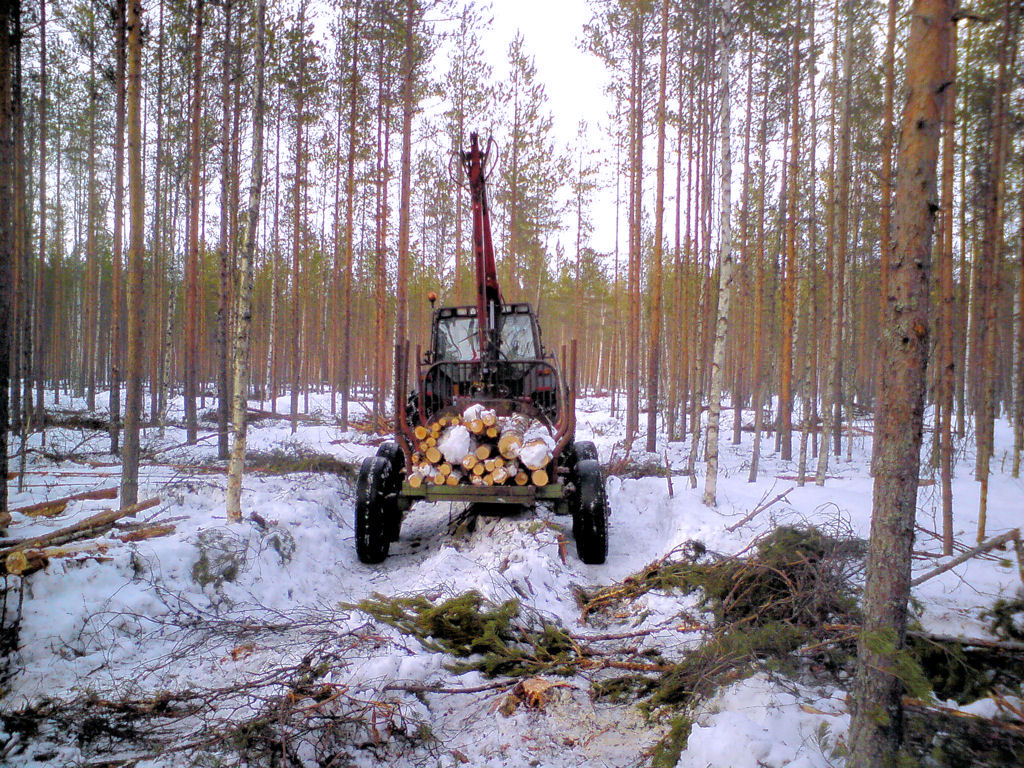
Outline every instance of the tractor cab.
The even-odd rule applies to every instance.
[[[477,306],[442,307],[434,311],[430,349],[420,364],[418,404],[423,410],[413,416],[413,423],[424,423],[446,410],[457,409],[462,401],[504,401],[504,410],[522,411],[553,425],[559,421],[562,399],[559,395],[560,380],[553,358],[542,346],[539,324],[529,303],[506,303],[490,318],[486,328],[480,329]]]
[[[465,362],[481,359],[480,338],[476,306],[443,307],[435,311],[431,337],[431,362]],[[499,359],[517,361],[538,359],[542,357],[539,326],[531,307],[526,303],[502,305],[499,317],[494,318],[498,341],[497,350]]]

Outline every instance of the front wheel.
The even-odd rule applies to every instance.
[[[386,494],[397,494],[401,488],[405,464],[405,456],[395,441],[386,441],[378,449],[377,456],[386,459],[390,465],[390,473],[386,488]],[[394,542],[399,540],[402,521],[402,512],[399,507],[397,499],[389,499],[386,508],[387,528],[389,541]]]
[[[382,562],[388,555],[393,523],[389,507],[394,504],[389,502],[388,495],[391,476],[391,464],[385,457],[375,456],[364,460],[357,480],[356,491],[355,522],[355,540],[357,556],[361,563],[373,564]]]
[[[581,561],[587,564],[604,564],[608,550],[608,520],[609,512],[605,491],[603,474],[597,459],[583,459],[577,463],[575,473],[577,491],[573,500],[573,532],[576,539],[577,553]]]

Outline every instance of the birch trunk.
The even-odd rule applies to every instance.
[[[649,452],[655,452],[657,443],[657,426],[659,406],[659,386],[661,343],[663,228],[664,212],[666,108],[667,52],[668,44],[668,0],[662,0],[659,80],[657,110],[656,199],[655,208],[655,227],[652,262],[649,279],[650,305],[648,366],[647,429],[645,449]]]
[[[731,0],[722,0],[720,8],[721,70],[720,74],[721,92],[721,138],[721,178],[720,243],[718,293],[718,308],[711,368],[707,438],[707,470],[702,501],[706,506],[715,506],[718,473],[719,429],[724,360],[733,277],[733,266],[731,220],[731,155],[730,62],[732,51],[732,20]]]
[[[229,522],[238,522],[241,518],[240,502],[247,433],[246,412],[250,373],[249,368],[250,333],[252,317],[253,267],[257,225],[263,175],[265,31],[266,0],[259,0],[256,11],[257,17],[256,62],[255,68],[256,84],[253,120],[253,150],[251,182],[248,205],[243,225],[239,267],[240,279],[236,303],[235,332],[233,355],[232,427],[233,441],[228,469],[227,490],[227,514]]]

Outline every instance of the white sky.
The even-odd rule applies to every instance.
[[[608,77],[600,60],[580,49],[579,42],[582,37],[584,24],[590,20],[591,12],[585,0],[493,0],[492,12],[495,24],[480,36],[497,79],[504,79],[508,71],[507,54],[509,44],[518,30],[523,34],[526,52],[535,58],[538,80],[544,84],[553,118],[556,142],[569,153],[576,142],[577,129],[580,119],[588,121],[591,146],[609,146],[603,134],[608,125],[608,116],[615,106],[603,91]],[[614,248],[614,187],[598,194],[594,202],[592,219],[595,227],[590,244],[596,251],[610,253]],[[563,232],[561,236],[567,254],[574,256],[575,230]],[[606,187],[611,178],[605,171],[601,176]],[[574,216],[566,219],[566,226],[574,227]],[[502,136],[494,136],[500,147],[504,143]],[[614,160],[614,156],[601,159]]]

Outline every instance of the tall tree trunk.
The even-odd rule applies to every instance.
[[[793,360],[793,349],[795,342],[796,294],[797,280],[796,225],[799,191],[801,121],[800,110],[800,53],[799,48],[800,32],[798,23],[793,35],[792,53],[791,147],[790,151],[783,282],[782,323],[780,361],[779,428],[780,458],[787,461],[792,459]],[[800,16],[798,3],[796,17]]]
[[[715,331],[710,384],[707,441],[708,463],[702,502],[708,506],[715,506],[718,470],[719,426],[726,338],[728,326],[733,267],[731,220],[731,143],[730,66],[733,34],[731,0],[722,0],[720,7],[720,22],[719,26],[721,59],[720,90],[721,172],[720,247],[718,277],[718,312]]]
[[[745,66],[747,78],[744,115],[744,130],[740,211],[740,232],[739,261],[744,278],[741,296],[748,296],[752,277],[750,261],[749,236],[749,204],[751,128],[753,120],[753,66],[754,54],[751,36],[748,32],[746,39],[747,56]],[[733,396],[733,421],[732,444],[737,445],[741,444],[742,424],[742,409],[746,394],[751,390],[749,370],[745,371],[740,361],[744,356],[738,353]],[[742,381],[743,373],[747,373],[745,381]],[[749,327],[753,328],[754,323],[750,323]]]
[[[111,312],[109,422],[111,454],[119,453],[119,438],[121,414],[121,364],[123,316],[122,281],[124,198],[124,154],[126,75],[126,28],[127,0],[115,0],[115,52],[116,56],[115,87],[116,91],[114,141],[113,238],[112,253],[112,307]]]
[[[894,248],[885,326],[881,335],[882,371],[875,422],[879,449],[874,485],[874,503],[863,606],[848,767],[895,766],[902,737],[902,684],[898,669],[898,655],[904,647],[916,510],[930,321],[928,304],[933,221],[938,208],[936,173],[943,103],[947,93],[954,0],[915,0],[911,14],[906,70],[906,97],[897,162]]]
[[[1015,1],[1005,0],[1002,33],[997,55],[998,72],[992,114],[989,164],[982,181],[981,197],[984,207],[984,231],[978,269],[976,293],[980,322],[978,345],[979,402],[976,417],[976,478],[981,484],[977,539],[980,544],[985,538],[988,498],[988,483],[994,444],[994,424],[996,412],[996,382],[998,375],[996,368],[997,325],[1003,242],[1003,207],[1006,127],[1007,62],[1012,29],[1016,22]]]
[[[44,366],[45,342],[48,323],[47,309],[53,314],[56,304],[44,302],[44,276],[46,261],[47,239],[47,73],[46,0],[40,0],[39,33],[39,89],[39,252],[35,277],[36,310],[33,337],[33,358],[34,364],[32,377],[36,386],[36,409],[41,417],[44,412]],[[45,443],[45,430],[42,437]]]
[[[96,364],[95,357],[98,331],[96,294],[98,279],[98,272],[96,248],[96,115],[98,107],[98,88],[96,76],[95,48],[96,44],[95,14],[89,14],[89,94],[87,179],[85,192],[86,202],[86,274],[81,301],[82,311],[82,362],[79,380],[79,389],[85,388],[87,410],[94,411],[96,406]]]
[[[13,188],[14,168],[12,74],[11,30],[14,19],[20,15],[20,0],[0,3],[0,471],[5,479],[8,472],[8,443],[10,364],[10,344],[13,331],[10,300],[13,277],[14,213]],[[0,516],[6,519],[8,512],[8,490],[6,481],[0,484]]]
[[[258,0],[255,74],[256,79],[253,121],[253,148],[251,181],[248,206],[243,224],[239,269],[240,279],[236,302],[236,315],[233,357],[233,441],[227,480],[227,515],[230,523],[241,520],[241,501],[242,479],[246,449],[247,422],[246,415],[249,374],[250,333],[252,317],[253,267],[263,174],[265,33],[266,0]]]
[[[198,438],[198,424],[196,399],[198,391],[199,274],[199,228],[201,213],[200,188],[200,142],[203,71],[202,58],[203,0],[196,0],[195,11],[195,29],[193,41],[193,74],[189,159],[190,170],[188,242],[185,267],[185,305],[186,323],[184,365],[184,406],[187,440],[189,444],[195,444]]]
[[[754,411],[754,434],[750,469],[747,482],[756,483],[759,466],[760,448],[763,429],[763,415],[767,376],[764,370],[763,354],[765,330],[764,326],[765,238],[765,210],[768,103],[768,89],[765,89],[762,103],[759,133],[759,180],[757,224],[757,243],[755,249],[756,266],[754,308],[754,347],[752,369],[754,384],[752,399],[752,407]]]
[[[852,0],[844,0],[844,40],[842,89],[843,97],[839,128],[838,209],[837,233],[835,239],[832,345],[834,369],[831,384],[833,449],[836,456],[840,456],[843,397],[843,349],[845,270],[849,245],[849,226],[851,171],[851,129],[853,50],[853,15]]]
[[[629,200],[627,304],[626,381],[626,428],[627,442],[631,442],[637,435],[639,423],[639,374],[640,362],[638,341],[640,337],[640,259],[639,248],[642,198],[640,192],[642,185],[642,83],[642,20],[639,8],[634,8],[631,17],[630,71],[631,75],[629,99],[630,155],[630,187]]]
[[[295,144],[293,214],[291,321],[291,378],[290,409],[291,431],[293,435],[297,430],[299,405],[298,400],[301,383],[301,372],[300,363],[303,356],[300,342],[302,314],[301,310],[300,261],[304,201],[302,187],[305,168],[305,157],[303,124],[305,105],[305,51],[301,51],[299,56],[296,91]],[[305,29],[306,2],[301,2],[297,26],[301,32]]]
[[[660,56],[657,111],[656,199],[655,208],[655,228],[652,261],[648,282],[650,299],[650,313],[648,343],[647,431],[645,448],[649,452],[656,451],[661,349],[662,279],[663,237],[665,171],[666,95],[668,35],[668,0],[662,0]]]
[[[221,82],[221,197],[220,228],[218,245],[219,285],[216,325],[216,372],[218,396],[217,418],[218,432],[218,458],[228,459],[228,426],[231,395],[228,376],[229,361],[228,344],[231,267],[231,253],[229,237],[232,206],[231,193],[231,68],[232,50],[231,27],[232,0],[223,0],[224,29]]]
[[[891,259],[892,160],[893,138],[895,74],[896,0],[887,0],[887,15],[886,36],[883,63],[883,118],[881,142],[882,160],[880,183],[881,188],[880,223],[880,265],[878,314],[880,327],[884,320],[886,309],[887,285]],[[877,457],[877,441],[872,441],[872,475]],[[875,374],[876,382],[881,373],[878,367],[879,356],[875,356]]]
[[[340,384],[342,395],[340,423],[343,430],[348,428],[351,375],[352,288],[354,264],[354,229],[355,161],[357,144],[358,74],[360,26],[359,18],[360,1],[356,0],[353,13],[352,55],[349,88],[349,118],[347,134],[348,144],[347,155],[345,228],[345,265],[342,296],[343,316]]]
[[[156,143],[153,175],[154,183],[151,232],[153,259],[153,313],[151,322],[150,353],[151,357],[150,378],[150,416],[153,423],[157,425],[161,399],[163,395],[162,331],[167,310],[163,299],[166,286],[164,239],[166,229],[163,225],[163,213],[165,205],[162,183],[164,171],[163,142],[163,106],[164,40],[165,29],[164,20],[164,0],[159,1],[159,32],[157,37],[156,128]]]
[[[952,555],[954,542],[952,499],[952,421],[955,366],[954,362],[953,333],[956,311],[953,276],[953,199],[955,110],[956,100],[956,47],[957,27],[953,25],[951,32],[948,79],[950,83],[944,102],[942,154],[942,232],[939,254],[939,344],[940,352],[937,402],[940,418],[938,429],[940,445],[939,450],[943,529],[943,554],[948,556]]]
[[[415,105],[414,101],[415,71],[418,56],[416,36],[416,27],[419,22],[416,0],[406,0],[404,43],[402,63],[402,147],[400,161],[399,229],[398,234],[395,339],[393,373],[396,387],[401,378],[400,365],[404,363],[403,351],[407,337],[407,302],[412,181],[411,176],[412,148],[412,122]]]
[[[142,0],[127,0],[127,93],[128,161],[130,216],[129,251],[127,293],[127,386],[125,412],[123,465],[120,492],[120,500],[122,507],[138,503],[139,440],[142,409],[143,336],[145,306],[143,292],[144,252],[144,209],[142,115]]]

